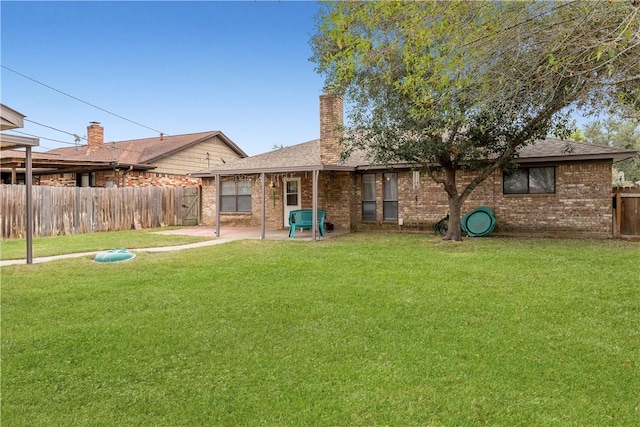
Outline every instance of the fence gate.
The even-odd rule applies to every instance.
[[[620,199],[620,212],[619,219],[620,223],[619,228],[619,235],[626,236],[640,236],[640,194],[635,194],[623,193],[619,195]]]
[[[183,195],[181,207],[182,209],[182,225],[199,225],[200,201],[200,188],[196,187],[197,188],[183,188]]]

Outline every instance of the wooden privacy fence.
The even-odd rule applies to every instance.
[[[640,193],[623,193],[617,192],[615,196],[616,215],[615,220],[616,228],[615,232],[617,236],[640,236]]]
[[[168,225],[183,225],[184,205],[192,203],[193,192],[186,191],[186,196],[190,199],[185,202],[185,188],[152,187],[136,188],[104,188],[33,186],[34,237],[88,233],[102,231],[128,230],[138,225],[143,228],[158,227]],[[2,239],[24,237],[26,233],[26,187],[19,185],[2,185],[0,199],[0,226]]]

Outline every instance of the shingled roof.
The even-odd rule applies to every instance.
[[[347,161],[337,165],[322,165],[320,158],[320,139],[278,149],[265,153],[250,157],[238,159],[222,164],[216,165],[211,168],[190,174],[196,177],[205,177],[217,174],[240,174],[266,172],[272,173],[298,171],[323,170],[352,170],[365,161],[363,156],[358,153],[351,156]]]
[[[220,131],[209,131],[205,132],[148,138],[104,143],[99,150],[93,151],[86,145],[75,147],[68,147],[51,150],[46,153],[68,160],[85,160],[116,162],[121,165],[148,166],[154,162],[205,140],[216,136],[243,158],[248,155]]]
[[[526,146],[519,150],[519,162],[523,163],[541,161],[566,161],[589,160],[612,160],[616,162],[635,157],[638,153],[637,151],[573,141],[548,138]]]
[[[344,162],[339,165],[323,165],[320,160],[320,140],[311,141],[279,149],[258,155],[239,159],[222,164],[213,166],[214,167],[191,174],[196,177],[210,177],[217,174],[226,175],[246,174],[266,172],[271,173],[317,170],[363,170],[387,166],[373,164],[367,160],[365,153],[360,151],[354,153]],[[603,146],[585,143],[555,139],[545,139],[536,142],[521,149],[518,154],[518,162],[522,163],[591,160],[611,160],[615,162],[631,158],[638,154],[636,151]],[[401,168],[413,166],[405,163],[392,165]]]

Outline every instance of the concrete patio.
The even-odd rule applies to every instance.
[[[260,227],[221,227],[219,239],[232,240],[260,239]],[[213,239],[217,239],[215,231],[215,227],[201,226],[194,226],[174,230],[160,231],[157,234],[166,234],[185,235],[205,237],[209,237]],[[267,229],[265,232],[265,240],[289,240],[289,229]],[[305,230],[303,231],[297,230],[293,240],[310,241],[314,238],[311,230]],[[335,237],[350,233],[345,230],[335,230],[330,232],[326,232],[324,237],[318,236],[319,240],[323,240]]]

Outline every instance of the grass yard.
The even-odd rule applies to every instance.
[[[155,426],[262,425],[369,426],[378,425],[623,426],[640,425],[640,243],[614,241],[471,239],[449,244],[425,235],[353,234],[320,242],[278,241],[241,241],[205,248],[167,253],[140,253],[133,261],[98,265],[90,257],[2,268],[2,424],[9,426],[151,425]]]
[[[71,253],[79,253],[121,248],[139,248],[169,246],[191,243],[210,239],[202,237],[181,235],[161,235],[154,232],[168,230],[179,227],[166,227],[162,228],[153,228],[141,230],[133,230],[109,232],[103,232],[61,236],[55,237],[41,237],[33,239],[33,257],[41,257]],[[0,260],[22,259],[26,258],[26,239],[10,239],[8,240],[0,240]]]

